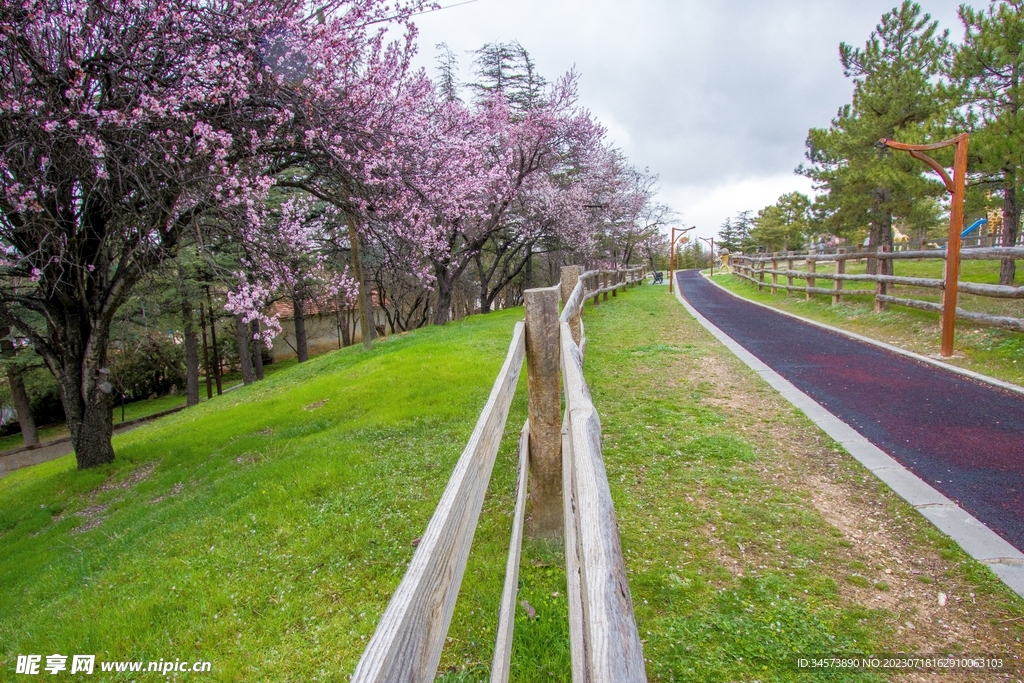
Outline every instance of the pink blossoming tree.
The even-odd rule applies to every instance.
[[[311,120],[323,100],[329,112],[347,97],[355,98],[354,110],[377,93],[376,74],[400,68],[411,48],[412,32],[397,46],[384,42],[387,21],[405,22],[415,6],[387,4],[380,0],[348,0],[317,16],[308,14],[301,3],[277,0],[19,0],[0,7],[0,309],[0,321],[28,337],[58,379],[79,467],[89,467],[112,461],[111,383],[108,378],[107,346],[113,314],[148,270],[175,254],[200,215],[243,204],[255,223],[259,202],[292,149],[320,131]],[[335,127],[330,143],[335,151],[346,149]],[[352,130],[366,136],[365,125]]]

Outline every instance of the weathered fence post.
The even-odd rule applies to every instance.
[[[788,256],[787,265],[787,286],[786,293],[787,297],[792,295],[793,280],[792,273],[794,266],[794,261],[793,259],[795,252],[790,250],[787,255]]]
[[[876,294],[874,306],[874,312],[878,313],[885,310],[885,304],[881,298],[887,294],[887,283],[886,283],[880,279],[876,283]],[[888,251],[888,247],[885,245],[881,245],[878,250],[883,253]],[[891,270],[888,268],[881,268],[880,266],[879,270],[882,271]],[[879,260],[880,264],[885,262]]]
[[[758,257],[757,263],[758,277],[758,291],[761,291],[763,288],[765,280],[765,274],[764,272],[766,263],[763,257]]]
[[[777,291],[778,277],[777,273],[778,267],[777,252],[773,252],[772,257],[771,292],[774,295]]]
[[[845,250],[840,248],[837,252],[836,269],[836,274],[839,275],[845,274],[846,268]],[[832,305],[835,305],[839,303],[841,298],[841,291],[843,288],[843,280],[837,277],[834,281],[832,300]]]
[[[578,282],[583,271],[582,267],[573,265],[571,266],[562,266],[560,272],[560,294],[563,305],[567,302]],[[570,316],[569,323],[574,342],[579,346],[581,333],[580,322],[580,313],[577,311]],[[579,302],[583,303],[582,296]]]
[[[617,293],[618,287],[620,283],[620,278],[621,272],[617,268],[612,276],[612,284],[615,285],[611,293],[613,298],[617,297]]]
[[[806,299],[808,300],[812,299],[813,294],[810,290],[815,287],[815,279],[814,274],[816,271],[816,259],[807,259],[805,261],[808,275],[805,280],[806,288]]]
[[[560,538],[563,527],[562,475],[561,466],[561,410],[559,338],[560,328],[558,307],[560,286],[525,290],[526,351],[528,380],[530,499],[533,510],[529,532],[532,538]]]
[[[611,277],[610,273],[608,271],[604,271],[600,276],[601,280],[601,288],[607,290],[610,283]],[[608,302],[609,295],[608,291],[603,291],[603,300]]]
[[[599,305],[600,299],[600,293],[596,292],[601,288],[601,276],[599,272],[595,272],[591,277],[594,283],[594,290],[595,292],[593,302],[594,306]]]

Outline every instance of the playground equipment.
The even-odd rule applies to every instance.
[[[727,251],[721,252],[719,257],[720,265],[719,274],[731,274],[733,271],[730,259],[731,254]]]
[[[961,239],[965,238],[980,227],[982,225],[988,223],[988,218],[980,218],[974,222],[963,231],[960,235]]]

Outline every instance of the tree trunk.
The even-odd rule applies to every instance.
[[[202,333],[203,357],[203,364],[208,401],[213,395],[212,388],[212,376],[209,356],[207,332],[205,308],[201,303],[200,312],[201,327]]]
[[[1002,242],[1003,246],[1011,247],[1016,245],[1020,227],[1020,207],[1018,201],[1016,186],[1016,170],[1005,171],[1004,182],[1003,223]],[[1011,259],[1002,259],[1001,264],[999,281],[1001,285],[1013,285],[1015,280],[1015,261]]]
[[[480,298],[480,313],[485,314],[491,311],[492,298],[488,296],[489,290],[490,273],[487,273],[484,269],[480,253],[478,252],[474,257],[478,272],[478,276],[480,288],[479,296]]]
[[[250,351],[248,325],[245,323],[241,314],[234,315],[236,327],[236,337],[238,345],[240,367],[242,375],[243,384],[247,386],[253,383],[255,379]]]
[[[452,285],[447,281],[447,277],[442,275],[435,280],[437,284],[436,288],[437,298],[433,321],[433,325],[444,325],[449,321],[452,295]],[[483,299],[480,304],[483,305]]]
[[[349,215],[347,220],[350,243],[351,264],[354,276],[358,285],[358,299],[360,331],[364,350],[368,351],[372,349],[372,343],[374,332],[370,319],[372,308],[372,301],[363,274],[359,236],[354,216]],[[382,307],[385,302],[381,302]]]
[[[21,430],[24,446],[35,445],[39,443],[37,429],[31,409],[31,403],[25,387],[22,371],[12,363],[7,364],[7,374],[13,401]],[[5,341],[5,346],[10,343]]]
[[[24,384],[23,369],[13,362],[16,352],[13,340],[4,338],[0,343],[0,351],[9,360],[6,370],[15,410],[16,410],[25,447],[39,443],[37,430],[31,408],[31,403]],[[10,328],[0,329],[0,335],[7,337],[10,332]]]
[[[297,360],[301,363],[308,361],[308,352],[307,335],[305,325],[305,317],[304,302],[297,287],[293,292],[292,298],[294,315],[293,319],[295,331]]]
[[[893,243],[892,214],[886,209],[881,218],[880,240],[875,250],[877,252],[885,250],[892,251]],[[876,269],[878,274],[885,275],[893,275],[893,261],[890,259],[876,259],[878,264]]]
[[[115,456],[111,441],[113,429],[112,400],[110,396],[94,389],[88,401],[74,400],[75,406],[72,410],[68,410],[68,402],[65,403],[68,425],[71,432],[71,439],[79,469],[84,469],[112,462]],[[60,381],[62,396],[79,389],[81,385],[72,379],[70,387],[63,377]]]
[[[350,346],[352,343],[350,331],[350,321],[351,311],[346,310],[341,313],[341,326],[342,346],[345,347]]]
[[[256,380],[259,381],[264,379],[263,357],[263,342],[261,332],[261,325],[259,320],[252,320],[251,327],[252,337],[254,341],[253,347],[254,351],[253,356],[253,361]]]
[[[221,365],[216,333],[216,319],[214,315],[212,301],[209,288],[207,288],[207,294],[209,309],[213,367],[214,377],[216,384],[217,395],[223,395],[222,384]]]
[[[113,386],[110,381],[109,370],[105,367],[107,343],[106,335],[88,335],[69,325],[65,325],[65,350],[57,357],[46,357],[47,362],[58,382],[74,451],[79,469],[91,468],[112,462],[115,456],[111,441],[113,429]]]
[[[187,299],[182,301],[182,314],[184,322],[184,336],[186,371],[186,406],[193,406],[199,404],[199,371],[198,342],[193,323],[193,315],[191,305]]]
[[[869,244],[878,252],[884,246],[891,250],[893,245],[892,214],[890,209],[891,189],[884,187],[877,187],[874,193],[874,205],[871,213],[870,234]],[[867,262],[867,274],[892,275],[892,261],[873,258],[868,257]]]

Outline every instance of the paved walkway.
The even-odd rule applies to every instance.
[[[1024,396],[813,326],[737,298],[705,280],[696,270],[676,274],[681,293],[694,308],[747,350],[936,489],[953,500],[1017,548],[1024,550]]]

